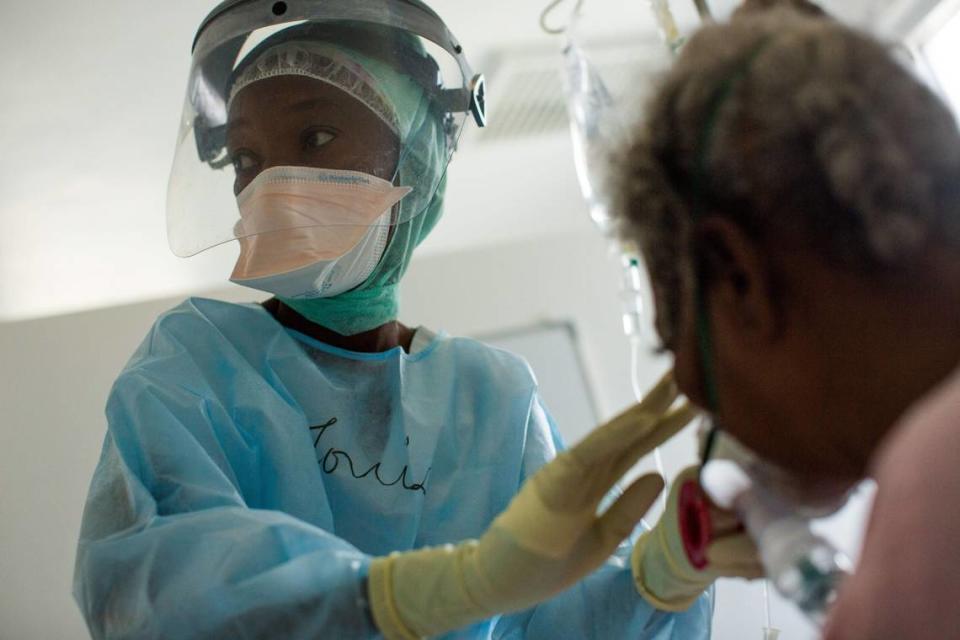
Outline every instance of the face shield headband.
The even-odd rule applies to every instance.
[[[316,23],[310,26],[346,24],[350,22],[391,28],[406,31],[434,44],[451,56],[464,80],[463,86],[444,86],[437,81],[441,71],[427,56],[421,59],[398,54],[396,42],[384,42],[361,37],[351,39],[340,25],[335,28],[346,40],[343,44],[373,58],[403,62],[403,68],[398,70],[420,85],[436,105],[447,114],[469,113],[480,128],[486,125],[486,93],[484,76],[473,72],[460,44],[435,12],[418,0],[371,0],[360,3],[355,0],[293,0],[286,2],[274,2],[243,0],[226,0],[211,12],[198,29],[192,48],[193,59],[203,61],[192,73],[188,96],[198,114],[193,124],[198,154],[201,160],[217,168],[229,162],[224,156],[227,105],[229,101],[230,78],[235,72],[234,65],[250,34],[265,28],[280,28],[298,23]]]

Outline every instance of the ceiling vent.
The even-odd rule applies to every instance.
[[[565,94],[563,60],[559,50],[521,50],[501,50],[490,59],[488,78],[488,126],[483,129],[469,128],[465,141],[469,144],[490,144],[567,132],[569,121]],[[631,104],[640,99],[649,87],[653,76],[662,66],[666,58],[665,50],[658,40],[641,45],[606,44],[588,49],[591,62],[600,72],[615,98]]]

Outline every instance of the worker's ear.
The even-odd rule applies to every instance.
[[[694,243],[701,284],[707,297],[714,332],[721,333],[730,346],[751,350],[765,347],[778,338],[780,322],[773,284],[776,280],[762,247],[734,222],[724,217],[710,216],[701,222],[695,231]]]

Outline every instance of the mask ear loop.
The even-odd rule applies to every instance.
[[[710,180],[707,165],[708,154],[712,147],[722,107],[726,104],[737,84],[745,78],[754,62],[771,40],[769,36],[764,38],[721,84],[714,93],[709,103],[707,115],[699,137],[698,152],[694,169],[692,218],[695,223],[704,217],[705,207],[705,194]],[[696,276],[696,293],[698,347],[703,374],[702,376],[708,405],[707,410],[715,414],[719,408],[719,397],[717,387],[712,329],[708,309],[706,288],[703,284],[703,269],[698,265]]]
[[[716,90],[708,106],[708,114],[698,142],[698,153],[695,165],[692,217],[695,222],[703,218],[705,209],[704,194],[709,182],[709,174],[707,168],[707,157],[713,143],[722,107],[729,99],[736,85],[745,78],[753,64],[770,42],[771,36],[764,37]],[[701,456],[700,476],[712,456],[722,428],[717,416],[719,405],[712,330],[708,309],[706,289],[703,283],[703,269],[699,264],[696,273],[696,294],[698,346],[708,410],[713,417],[711,426]],[[775,638],[778,632],[773,629],[770,618],[770,607],[769,584],[764,581],[764,601],[766,616],[765,638]],[[704,485],[700,477],[700,485]]]
[[[700,134],[694,172],[692,218],[695,223],[705,216],[705,194],[709,180],[707,161],[709,152],[712,147],[722,108],[729,99],[735,87],[748,73],[754,62],[768,45],[772,37],[768,36],[760,41],[735,69],[716,89],[708,105],[707,116]],[[699,356],[705,393],[712,424],[701,457],[701,471],[712,455],[714,446],[722,426],[716,416],[719,410],[719,398],[715,365],[712,325],[709,317],[706,288],[703,283],[703,269],[698,265],[696,273],[696,325]]]

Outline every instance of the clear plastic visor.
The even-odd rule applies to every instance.
[[[447,29],[421,10],[406,15],[391,8],[404,3],[315,3],[327,9],[310,8],[309,19],[282,20],[271,14],[272,3],[253,2],[212,18],[200,33],[195,49],[167,197],[168,240],[174,253],[184,258],[229,241],[270,234],[272,244],[282,245],[285,234],[311,229],[313,237],[336,233],[342,240],[327,244],[347,246],[349,238],[362,239],[373,226],[402,224],[423,213],[435,196],[476,95],[471,73]],[[421,22],[429,36],[409,30]],[[291,9],[287,17],[305,17]],[[249,31],[247,22],[261,25]]]

